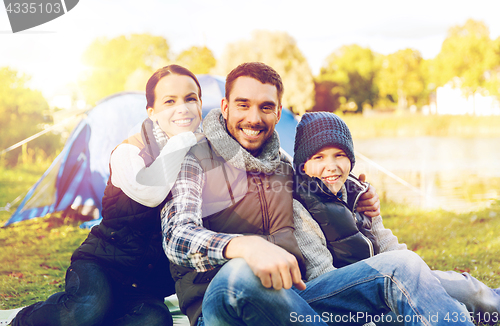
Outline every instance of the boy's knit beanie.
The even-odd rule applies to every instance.
[[[297,171],[300,171],[301,165],[305,163],[310,157],[326,146],[333,146],[343,150],[351,162],[351,171],[354,166],[355,160],[352,137],[349,129],[343,120],[333,113],[327,112],[311,112],[304,114],[296,129],[294,152],[294,164]]]

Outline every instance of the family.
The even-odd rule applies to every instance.
[[[169,65],[155,72],[146,84],[147,111],[149,118],[144,121],[140,132],[116,147],[110,158],[110,175],[103,199],[102,222],[93,228],[86,239],[74,253],[66,275],[65,290],[21,310],[11,325],[173,325],[172,317],[163,300],[176,292],[181,311],[188,316],[191,325],[383,325],[472,325],[476,317],[488,313],[494,319],[500,313],[500,290],[491,289],[468,274],[430,270],[426,263],[383,226],[378,197],[373,187],[351,174],[355,161],[352,137],[346,124],[336,114],[324,112],[305,113],[297,127],[292,163],[282,151],[275,126],[280,120],[284,88],[280,75],[272,68],[260,62],[242,63],[228,74],[221,108],[213,110],[201,121],[202,94],[200,85],[194,73],[178,65]]]

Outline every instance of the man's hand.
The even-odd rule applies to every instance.
[[[365,193],[360,196],[360,199],[356,208],[358,211],[370,217],[375,217],[380,215],[380,202],[378,194],[376,192],[374,187],[371,184],[368,189]],[[366,178],[365,174],[359,174],[359,180],[365,183]]]
[[[263,286],[267,288],[272,288],[279,290],[283,288],[290,289],[293,285],[300,290],[305,290],[306,286],[302,280],[300,270],[296,258],[291,254],[277,245],[273,244],[259,236],[243,236],[234,238],[228,243],[225,249],[225,257],[229,259],[236,258],[244,258],[247,263],[257,277],[259,277]]]

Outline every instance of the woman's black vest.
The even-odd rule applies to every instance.
[[[174,282],[169,273],[169,262],[163,250],[162,243],[161,221],[160,212],[164,205],[171,195],[167,196],[164,202],[153,208],[142,205],[129,198],[123,191],[112,184],[110,175],[102,201],[103,210],[102,214],[103,218],[100,224],[93,227],[87,238],[80,247],[76,249],[72,256],[71,260],[86,259],[96,261],[109,269],[114,279],[121,283],[143,288],[151,293],[166,296],[175,293]],[[141,140],[141,136],[135,135],[125,142],[148,149],[152,146],[144,146],[144,132]],[[158,155],[151,154],[154,158]]]
[[[371,218],[359,213],[354,210],[359,196],[367,190],[368,186],[362,183],[350,174],[345,184],[348,199],[347,203],[343,201],[333,194],[329,190],[319,178],[312,178],[302,173],[297,173],[295,177],[294,192],[294,198],[300,201],[320,226],[324,234],[327,241],[327,246],[333,257],[333,262],[335,267],[339,268],[370,257],[379,253],[379,247],[375,237],[371,231],[372,222]]]

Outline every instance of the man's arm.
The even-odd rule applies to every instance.
[[[203,227],[201,207],[202,203],[202,191],[205,180],[203,171],[198,162],[191,154],[186,154],[177,179],[172,189],[172,199],[167,202],[161,213],[162,220],[163,244],[165,252],[170,261],[176,264],[194,269],[198,272],[206,272],[224,264],[229,260],[223,256],[224,249],[229,241],[240,235],[219,233],[214,232]]]
[[[290,288],[293,283],[300,289],[306,289],[302,281],[298,264],[294,256],[283,249],[267,241],[259,236],[243,236],[236,234],[217,233],[203,227],[201,207],[202,201],[202,191],[205,180],[202,168],[194,157],[188,153],[185,158],[180,170],[178,178],[172,190],[172,199],[167,203],[162,211],[162,228],[164,239],[163,244],[165,252],[170,261],[178,265],[194,268],[198,272],[205,272],[222,265],[230,259],[240,257],[244,259],[265,287],[272,287],[276,289]]]
[[[361,195],[357,206],[356,210],[362,213],[367,216],[372,217],[372,218],[380,215],[380,202],[379,197],[374,188],[371,184],[369,187],[367,191]],[[360,174],[359,179],[360,181],[365,182],[366,177],[364,174]]]

